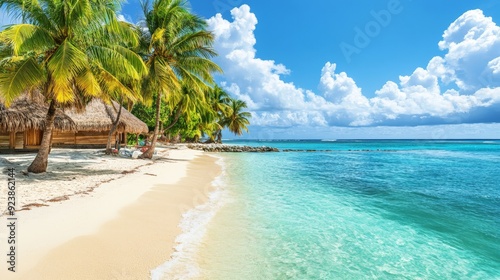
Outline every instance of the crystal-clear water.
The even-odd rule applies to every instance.
[[[236,144],[267,145],[283,149],[322,150],[314,152],[299,152],[223,154],[227,173],[225,180],[226,201],[209,224],[198,260],[198,265],[203,279],[500,279],[500,141],[372,141],[324,141],[248,142]]]

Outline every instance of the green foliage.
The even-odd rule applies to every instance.
[[[2,49],[0,53],[0,67],[4,69],[0,77],[0,94],[8,104],[25,91],[36,89],[48,100],[55,100],[60,104],[71,106],[77,104],[78,100],[97,96],[107,100],[111,97],[124,96],[134,101],[138,99],[138,92],[133,91],[131,85],[138,83],[148,71],[140,56],[121,45],[138,44],[138,34],[118,22],[115,15],[121,1],[115,0],[94,1],[90,0],[21,0],[13,1],[1,0],[0,7],[10,12],[22,16],[23,23],[9,26],[0,33]]]
[[[147,139],[146,138],[144,135],[142,135],[128,134],[127,137],[127,145],[130,146],[143,145]],[[136,141],[139,140],[139,143]]]
[[[184,141],[195,141],[202,136],[200,131],[199,126],[202,121],[201,117],[195,112],[189,112],[189,116],[183,115],[176,124],[169,132],[174,135],[181,135],[181,139]]]
[[[236,135],[242,135],[243,131],[244,130],[248,132],[249,118],[251,118],[251,113],[242,111],[244,109],[248,107],[244,101],[234,99],[230,99],[228,106],[229,107],[228,114],[224,116],[223,124],[232,132]]]
[[[190,12],[186,2],[181,0],[145,0],[141,2],[148,31],[143,33],[140,37],[142,41],[139,45],[143,47],[140,51],[150,72],[143,83],[143,91],[149,99],[157,93],[156,116],[152,148],[145,153],[143,157],[152,157],[157,137],[160,131],[161,107],[158,103],[165,98],[173,115],[172,122],[168,128],[173,127],[180,117],[188,111],[193,109],[191,102],[181,101],[187,97],[181,85],[189,85],[189,91],[201,92],[213,83],[212,72],[221,72],[221,68],[210,59],[216,55],[212,47],[214,38],[213,34],[206,30],[207,25],[206,21]],[[185,117],[189,117],[188,113]]]
[[[249,119],[251,118],[251,113],[242,111],[248,107],[244,101],[231,98],[222,88],[215,86],[211,91],[207,92],[207,99],[212,109],[216,116],[213,123],[205,125],[204,128],[212,130],[211,139],[212,141],[221,142],[222,138],[222,129],[227,128],[236,135],[242,135],[243,130],[248,132]]]
[[[120,100],[124,97],[128,100],[135,101],[142,100],[137,89],[148,69],[140,56],[129,49],[139,45],[139,35],[127,25],[119,23],[116,15],[122,0],[0,0],[0,9],[21,17],[23,23],[9,26],[0,33],[0,98],[8,105],[24,92],[35,91],[39,92],[52,109],[47,111],[47,123],[38,154],[28,170],[35,173],[46,172],[50,140],[56,106],[72,107],[85,105],[85,101],[95,97],[108,101],[112,99]]]
[[[7,104],[26,91],[36,89],[49,101],[55,100],[60,105],[69,106],[82,105],[83,101],[96,97],[106,100],[118,100],[126,102],[138,102],[131,111],[158,134],[164,128],[169,135],[180,135],[185,140],[196,140],[205,135],[220,141],[222,136],[221,132],[225,127],[238,136],[248,129],[250,114],[244,111],[246,103],[232,99],[224,90],[214,84],[212,74],[222,70],[211,60],[216,54],[213,48],[214,35],[207,30],[207,21],[190,12],[186,2],[182,0],[146,0],[141,2],[148,31],[143,28],[118,21],[116,15],[122,0],[15,0],[0,0],[0,7],[21,16],[24,23],[11,26],[0,32],[0,96]]]
[[[156,104],[157,100],[155,95],[151,104],[151,105],[142,104],[142,103],[135,104],[131,112],[133,114],[148,125],[149,130],[154,130],[156,123]],[[160,106],[160,122],[164,124],[168,123],[169,121],[170,110],[166,103],[167,102],[162,101]]]

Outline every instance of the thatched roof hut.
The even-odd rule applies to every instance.
[[[52,146],[97,147],[105,146],[108,140],[108,135],[112,125],[112,120],[116,119],[119,108],[119,104],[115,102],[111,105],[107,105],[99,100],[92,100],[85,108],[83,112],[76,109],[57,109],[54,124],[55,130],[52,136]],[[27,94],[16,99],[8,109],[0,99],[0,149],[8,149],[12,150],[19,149],[37,149],[40,145],[43,134],[48,106],[41,97],[36,94]],[[148,133],[148,126],[124,108],[122,108],[120,119],[111,143],[127,144],[127,133],[137,134]]]
[[[112,119],[115,120],[119,109],[119,104],[115,102],[109,105],[97,99],[93,99],[86,107],[84,112],[80,112],[74,109],[64,111],[76,124],[77,131],[94,131],[101,132],[110,130],[112,126]],[[120,119],[117,128],[117,132],[121,133],[126,132],[135,134],[148,133],[148,129],[147,125],[124,108],[122,108]]]
[[[36,130],[45,130],[45,125],[46,117],[48,110],[48,106],[38,101],[35,101],[26,96],[22,96],[14,101],[8,109],[0,99],[0,132]],[[54,124],[56,130],[67,131],[76,131],[76,124],[71,118],[62,111],[58,109],[55,117]]]

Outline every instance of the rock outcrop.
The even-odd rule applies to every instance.
[[[188,144],[187,147],[191,149],[197,150],[201,150],[207,152],[278,152],[280,151],[276,148],[264,146],[259,147],[245,146],[234,145],[216,144]]]

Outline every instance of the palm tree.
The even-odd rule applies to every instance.
[[[20,17],[23,23],[11,26],[0,32],[0,39],[8,50],[0,52],[0,65],[3,70],[0,74],[0,93],[7,105],[24,92],[36,90],[42,94],[49,105],[43,136],[37,156],[27,170],[37,173],[46,172],[56,107],[82,105],[91,98],[99,97],[109,102],[109,95],[123,95],[129,99],[136,99],[134,92],[124,84],[140,79],[147,71],[141,58],[127,48],[114,43],[120,40],[133,44],[138,42],[131,32],[116,20],[116,11],[119,7],[119,0],[0,0],[0,7]]]
[[[224,121],[226,117],[229,113],[230,109],[228,105],[231,99],[229,95],[223,89],[216,85],[213,89],[207,92],[208,97],[207,98],[210,105],[213,111],[216,115],[216,121],[212,125],[214,133],[211,136],[209,142],[216,142],[220,143],[222,139],[222,130],[224,126]]]
[[[146,158],[152,158],[158,136],[160,123],[160,110],[162,98],[175,98],[175,94],[180,94],[181,80],[190,84],[190,87],[197,91],[202,90],[209,84],[213,83],[212,73],[221,69],[209,59],[217,55],[212,48],[214,38],[212,34],[206,30],[207,23],[199,17],[189,12],[184,1],[180,0],[159,0],[147,1],[141,1],[147,30],[142,36],[146,49],[143,55],[150,73],[145,80],[144,93],[156,93],[156,123],[151,146],[141,157]]]
[[[243,109],[248,107],[244,101],[231,98],[230,95],[217,85],[213,89],[208,92],[208,101],[213,111],[216,115],[216,121],[208,126],[214,128],[211,138],[208,142],[222,143],[222,130],[226,127],[236,135],[242,135],[243,131],[244,130],[248,132],[249,119],[252,115],[248,112],[242,112]]]
[[[105,153],[110,155],[112,152],[112,138],[115,133],[117,129],[118,124],[120,120],[123,104],[125,102],[123,96],[120,92],[108,92],[112,100],[115,100],[118,104],[119,108],[117,109],[112,102],[110,102],[111,108],[113,108],[114,113],[110,111],[109,106],[105,106],[107,113],[110,118],[112,125],[108,135],[107,143]],[[140,30],[134,25],[122,21],[118,22],[123,26],[122,30],[130,32],[131,37],[137,39],[132,42],[122,41],[120,44],[122,47],[130,49],[130,51],[138,52],[139,48],[140,48],[139,43]],[[126,102],[129,106],[133,106],[136,100],[142,101],[142,97],[140,93],[141,87],[142,79],[125,79],[122,77],[123,82],[127,87],[131,89],[137,99],[132,99],[128,98]],[[144,67],[145,71],[145,63],[140,67]]]
[[[223,122],[225,126],[229,129],[229,131],[239,136],[242,135],[244,129],[247,133],[248,132],[249,118],[251,118],[251,114],[248,112],[243,112],[242,110],[247,107],[246,102],[239,100],[235,99],[231,99],[229,103],[230,112],[226,117]]]
[[[181,86],[180,93],[171,94],[169,99],[168,97],[167,103],[170,110],[169,110],[173,115],[173,119],[164,130],[168,130],[174,126],[178,122],[180,117],[183,116],[186,121],[191,121],[192,114],[199,115],[209,113],[211,112],[211,108],[206,101],[204,93],[206,91],[202,91],[198,88],[192,88],[190,83],[183,81]]]

